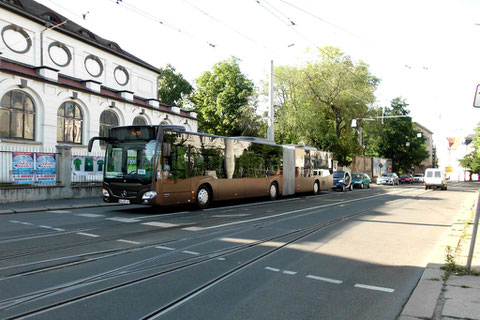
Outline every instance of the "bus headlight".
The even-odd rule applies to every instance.
[[[158,194],[154,191],[149,191],[145,193],[144,193],[142,197],[142,200],[149,200],[155,198],[157,195]]]
[[[102,191],[103,196],[106,197],[110,197],[110,195],[107,189],[103,188]]]
[[[342,179],[337,182],[341,183],[344,183],[344,179]]]

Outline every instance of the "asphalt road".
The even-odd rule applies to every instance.
[[[422,185],[386,186],[348,192],[326,192],[316,196],[302,195],[282,199],[272,202],[260,199],[231,203],[220,203],[207,210],[195,210],[191,207],[165,208],[161,209],[138,206],[106,207],[0,215],[0,318],[63,319],[346,319],[396,319],[419,279],[430,255],[466,199],[477,191],[475,186],[467,184],[450,184],[448,191],[424,190]]]

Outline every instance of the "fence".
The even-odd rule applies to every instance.
[[[0,184],[4,186],[11,185],[55,185],[63,183],[59,176],[59,169],[60,162],[67,161],[71,163],[71,185],[100,184],[103,178],[104,153],[90,153],[83,151],[72,150],[71,159],[66,159],[55,149],[47,149],[36,146],[0,146]]]

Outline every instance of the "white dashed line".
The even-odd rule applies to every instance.
[[[390,288],[374,286],[362,284],[355,284],[355,286],[353,287],[366,289],[379,291],[391,293],[395,291],[394,289]]]
[[[322,281],[336,284],[340,284],[344,282],[343,281],[334,279],[321,277],[312,275],[307,275],[306,277],[310,279]]]
[[[32,223],[24,222],[20,222],[20,224],[24,225],[33,226],[33,224]]]
[[[279,272],[280,270],[280,269],[269,267],[265,267],[265,269],[270,271]]]
[[[116,241],[130,244],[142,244],[139,242],[133,241],[121,239],[120,239]]]
[[[172,251],[176,250],[177,249],[169,247],[163,246],[156,246],[156,248],[165,250]]]
[[[138,222],[138,220],[131,218],[124,218],[118,217],[114,217],[112,218],[106,218],[106,220],[114,221],[119,222],[129,223]]]
[[[42,225],[38,225],[38,227],[48,229],[53,229],[53,227]]]
[[[182,251],[182,253],[193,255],[200,255],[200,253],[191,251]]]
[[[298,274],[296,273],[298,272],[286,270],[282,272],[285,274],[292,275]]]
[[[22,222],[14,220],[9,220],[9,222],[18,224]]]
[[[216,259],[216,260],[223,261],[227,260],[226,259],[221,257],[217,258]]]
[[[65,229],[57,228],[52,228],[53,230],[58,231],[65,231]]]
[[[180,230],[191,231],[200,231],[204,229],[205,228],[199,227],[185,227],[187,228],[183,228]]]
[[[225,214],[223,215],[213,215],[212,217],[218,218],[222,218],[239,217],[244,217],[252,215],[250,214]]]
[[[99,235],[92,234],[80,232],[79,232],[75,234],[80,235],[91,237],[99,237]]]
[[[145,223],[140,223],[143,225],[158,227],[163,228],[168,228],[180,226],[178,224],[174,224],[159,222],[147,222]]]
[[[74,214],[77,216],[81,217],[94,218],[101,217],[105,217],[105,215],[99,214],[94,214],[85,213],[81,214]]]
[[[71,213],[71,211],[65,210],[50,210],[46,212],[57,213]]]

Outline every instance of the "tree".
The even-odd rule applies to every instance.
[[[233,57],[229,59],[218,63],[213,66],[212,71],[207,71],[195,80],[196,84],[196,91],[192,96],[191,100],[198,114],[199,125],[199,129],[204,132],[228,136],[251,135],[258,135],[266,124],[256,112],[257,96],[253,82],[246,77],[241,71],[237,59]]]
[[[471,173],[472,174],[480,174],[480,125],[475,129],[475,134],[472,141],[473,151],[466,155],[461,159],[459,161],[460,165],[464,168],[467,168]],[[470,177],[471,179],[471,174]]]
[[[408,105],[403,98],[398,97],[392,100],[391,105],[385,109],[385,116],[405,116],[394,118],[385,118],[384,123],[383,132],[379,146],[379,156],[392,159],[393,172],[407,172],[411,171],[414,165],[419,165],[424,159],[428,158],[429,155],[426,149],[424,138],[418,136],[419,131],[415,131],[411,117],[408,116],[409,112],[407,108]]]
[[[160,68],[161,74],[158,78],[158,98],[161,102],[165,104],[170,105],[182,106],[185,99],[193,92],[193,88],[191,84],[179,73],[175,72],[175,68],[168,63],[164,69]]]
[[[362,62],[355,62],[337,48],[331,47],[325,47],[320,50],[316,59],[301,68],[289,67],[279,67],[275,68],[276,97],[279,102],[276,112],[278,138],[276,142],[287,143],[296,143],[301,140],[320,149],[333,152],[340,165],[348,165],[353,156],[361,151],[356,133],[351,126],[352,119],[363,118],[369,115],[369,107],[375,100],[374,92],[379,82],[377,78],[371,75],[366,64]]]

